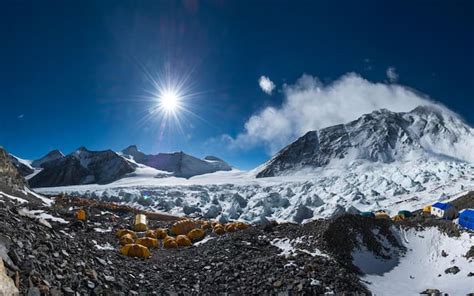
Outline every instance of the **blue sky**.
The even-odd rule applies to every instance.
[[[260,125],[265,110],[281,110],[303,83],[299,78],[306,73],[314,87],[330,90],[336,82],[347,83],[343,75],[352,72],[370,90],[378,83],[391,86],[387,73],[390,67],[398,78],[391,82],[412,88],[442,103],[462,116],[472,125],[474,119],[474,1],[195,1],[2,1],[0,15],[2,45],[0,49],[0,97],[0,143],[12,153],[25,158],[37,158],[55,147],[68,154],[82,145],[94,150],[112,149],[119,150],[136,143],[143,151],[150,153],[181,150],[201,157],[212,153],[240,168],[252,168],[264,161],[284,143],[291,140],[307,128],[304,124],[279,138],[280,130]],[[159,118],[150,117],[149,110],[157,103],[142,99],[152,87],[145,72],[159,78],[164,69],[170,69],[174,76],[189,76],[186,87],[193,95],[185,104],[196,116],[181,114],[182,132],[170,125],[163,131]],[[263,74],[275,84],[271,96],[261,90],[258,81]],[[253,115],[257,132],[261,130],[269,133],[256,136],[246,130]],[[352,119],[359,110],[340,117],[343,121]],[[309,128],[321,127],[327,122],[322,119]],[[401,98],[396,108],[409,108]],[[334,107],[323,102],[315,100],[314,104]],[[375,106],[386,106],[383,100]],[[344,106],[347,101],[335,100]]]

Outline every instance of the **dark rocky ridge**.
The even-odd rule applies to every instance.
[[[44,187],[63,186],[85,184],[94,183],[103,184],[112,182],[135,170],[135,165],[125,159],[111,150],[101,151],[90,151],[82,147],[69,155],[42,163],[43,170],[28,181],[32,187]]]

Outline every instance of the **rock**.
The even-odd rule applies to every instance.
[[[441,253],[442,257],[447,257],[448,255],[443,249]]]
[[[278,288],[282,286],[282,281],[280,280],[278,280],[273,283],[273,287]]]
[[[70,296],[74,296],[75,294],[74,290],[73,290],[69,287],[63,287],[62,289],[64,293],[64,295]]]
[[[456,274],[460,271],[459,267],[455,266],[451,267],[445,270],[446,275],[447,274],[449,273]]]
[[[440,296],[441,294],[441,292],[437,289],[427,289],[424,291],[419,293],[422,295],[436,296]]]
[[[3,259],[0,258],[0,295],[7,295],[12,296],[19,295],[19,292],[15,285],[13,280],[6,274],[6,271],[4,266]]]
[[[470,273],[466,276],[470,277],[473,277],[474,276],[474,272],[468,272]]]
[[[28,296],[41,296],[41,293],[39,288],[37,287],[33,287],[29,289],[28,292]]]

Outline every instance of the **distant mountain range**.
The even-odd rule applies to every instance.
[[[27,178],[30,185],[35,188],[40,187],[50,187],[89,184],[107,184],[119,179],[130,173],[134,172],[139,166],[147,166],[163,172],[167,172],[169,176],[188,178],[198,175],[220,171],[228,171],[232,170],[231,166],[219,158],[211,156],[201,159],[194,157],[183,152],[167,153],[160,153],[156,155],[148,155],[138,150],[137,146],[132,145],[120,152],[115,152],[111,150],[99,151],[91,151],[84,147],[79,148],[71,154],[65,155],[58,150],[54,150],[37,160],[27,161],[13,155],[9,155],[11,161],[21,175]]]

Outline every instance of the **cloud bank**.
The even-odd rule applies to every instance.
[[[259,85],[262,90],[263,91],[269,95],[271,95],[275,87],[275,85],[269,78],[265,76],[261,76],[259,79]]]
[[[433,104],[429,98],[401,85],[371,82],[354,73],[349,73],[329,84],[323,84],[318,78],[305,74],[292,85],[283,85],[284,100],[280,107],[267,107],[250,117],[244,126],[244,130],[234,138],[226,134],[222,137],[232,148],[247,149],[258,146],[264,146],[269,154],[273,154],[308,131],[319,129],[336,124],[344,123],[354,120],[363,114],[372,112],[377,109],[385,108],[395,112],[408,111],[420,105]]]
[[[392,67],[389,67],[386,71],[387,78],[388,78],[391,83],[396,83],[398,81],[399,77],[398,73],[396,72],[396,68]]]

